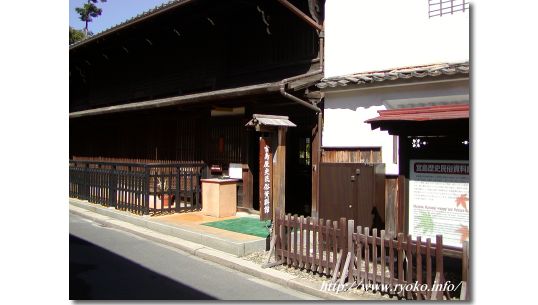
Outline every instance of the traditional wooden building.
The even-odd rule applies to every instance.
[[[215,175],[230,174],[229,168],[240,166],[241,180],[238,196],[239,209],[255,212],[260,210],[259,177],[260,136],[268,136],[245,126],[256,114],[287,116],[297,127],[287,129],[285,187],[286,212],[308,215],[317,207],[312,205],[313,169],[318,161],[314,150],[319,143],[318,127],[320,95],[311,91],[312,85],[322,78],[323,44],[322,40],[323,0],[264,0],[242,1],[177,0],[172,1],[70,46],[70,158],[95,160],[97,158],[190,161],[201,162],[207,166],[206,174],[211,175],[210,168],[221,169]]]
[[[454,235],[452,244],[457,244],[461,235],[458,230],[468,230],[469,162],[469,63],[452,64],[441,64],[356,74],[350,76],[328,78],[317,84],[326,92],[325,111],[325,131],[335,127],[331,116],[343,117],[341,105],[347,104],[346,109],[354,116],[360,117],[360,121],[354,123],[363,134],[369,135],[355,140],[359,147],[353,148],[340,147],[326,150],[322,158],[322,181],[326,163],[342,164],[345,169],[368,164],[372,167],[384,166],[384,181],[375,184],[373,177],[361,182],[367,185],[379,185],[384,191],[379,195],[383,200],[371,201],[365,200],[354,203],[362,206],[365,211],[376,207],[383,227],[390,232],[408,232],[414,235],[433,236],[437,233],[445,236]],[[373,149],[374,159],[353,156]],[[329,159],[327,151],[338,151],[342,157],[338,159]],[[373,214],[361,222],[375,226]],[[391,144],[387,160],[383,152],[386,148],[383,143]],[[449,213],[439,212],[450,208],[455,219],[449,219]],[[455,200],[463,195],[467,201],[460,204]],[[339,179],[348,181],[348,175],[340,173]],[[427,223],[432,230],[425,232],[422,227]],[[321,200],[320,205],[323,211],[326,200]],[[325,190],[322,182],[321,199]],[[440,229],[432,228],[435,222]],[[365,210],[364,204],[371,204]]]
[[[450,230],[468,226],[468,211],[462,207],[468,191],[468,172],[438,173],[414,172],[414,166],[423,167],[468,169],[469,143],[468,111],[470,96],[469,69],[469,4],[445,8],[451,4],[440,3],[442,10],[434,6],[435,1],[396,1],[388,0],[351,2],[328,0],[325,7],[325,40],[324,79],[316,85],[324,94],[323,113],[323,129],[320,164],[320,217],[335,219],[339,217],[353,217],[358,225],[381,228],[393,233],[402,232],[431,237],[436,234],[451,235],[440,224],[449,224],[437,216],[425,217],[440,213],[423,213],[424,199],[416,199],[421,196],[439,196],[423,185],[421,190],[417,181],[425,181],[425,176],[439,182],[462,183],[461,204],[456,206],[455,198],[451,198],[451,207],[463,211],[450,226]],[[425,231],[416,229],[434,221],[440,225],[432,229],[428,224]],[[356,29],[356,19],[366,26]],[[432,187],[440,189],[447,185],[442,183]],[[432,197],[429,202],[443,201]],[[461,243],[452,239],[452,244]]]

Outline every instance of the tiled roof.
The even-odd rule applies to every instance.
[[[172,7],[180,5],[185,4],[193,0],[171,0],[170,2],[164,3],[149,10],[143,12],[138,15],[131,18],[111,27],[101,32],[74,43],[70,45],[70,49],[77,47],[88,42],[104,36],[117,30],[125,26],[129,25],[147,17],[151,15],[155,15],[164,11]]]
[[[465,74],[469,73],[469,62],[464,62],[462,63],[448,63],[420,66],[400,68],[388,70],[362,73],[353,74],[349,75],[332,77],[322,79],[316,86],[321,89],[328,88],[343,87],[349,85],[362,85],[391,80],[415,78],[432,77],[443,75]]]
[[[462,119],[469,118],[469,104],[460,104],[458,105],[443,105],[427,107],[421,107],[400,109],[382,110],[378,111],[379,116],[365,121],[367,123],[372,123],[382,121],[424,121],[439,120]]]

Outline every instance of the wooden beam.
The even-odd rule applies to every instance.
[[[318,23],[313,19],[304,13],[302,11],[286,0],[276,0],[283,5],[302,20],[304,21],[312,27],[318,30],[319,31],[323,31],[323,26]]]
[[[275,83],[267,83],[249,86],[199,93],[172,97],[152,100],[119,105],[99,108],[75,112],[70,112],[69,117],[70,119],[75,118],[113,113],[149,109],[171,106],[181,105],[191,103],[196,103],[211,100],[237,97],[256,94],[262,94],[279,91],[280,89],[280,82]]]
[[[261,267],[262,269],[269,268],[279,265],[283,264],[284,263],[283,260],[280,260],[278,261],[265,264],[264,263]]]
[[[440,289],[436,289],[432,292],[430,300],[438,300],[442,299],[442,291],[438,290]],[[441,274],[438,272],[436,272],[435,280],[434,281],[434,285],[438,285],[442,284],[441,281]]]
[[[276,234],[273,233],[273,235],[270,243],[270,247],[269,254],[266,259],[265,264],[265,265],[269,264],[270,260],[271,257],[275,250],[276,242]]]
[[[340,267],[341,262],[343,254],[343,253],[342,249],[340,249],[337,255],[337,260],[334,268],[332,277],[331,282],[334,283],[336,282],[338,274]]]
[[[344,285],[347,275],[348,277],[349,268],[352,268],[352,266],[350,266],[351,258],[351,252],[348,252],[347,254],[346,261],[345,261],[339,284],[342,286]]]

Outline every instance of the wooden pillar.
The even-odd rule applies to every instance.
[[[273,157],[273,217],[275,216],[274,212],[278,209],[282,215],[286,214],[285,213],[285,180],[286,172],[285,174],[286,162],[286,137],[287,127],[278,127],[277,140],[277,147],[275,153]]]
[[[311,210],[311,217],[317,219],[319,216],[319,168],[321,157],[321,141],[322,119],[322,115],[320,112],[318,115],[317,125],[313,128],[312,132],[311,149],[311,153],[312,187],[312,195],[311,199],[312,203]]]
[[[397,226],[398,232],[403,232],[407,233],[408,214],[407,210],[408,208],[407,189],[408,185],[409,169],[408,146],[407,137],[404,135],[400,135],[398,148],[399,154],[399,174],[397,183],[398,193],[397,209],[398,213],[398,221]]]

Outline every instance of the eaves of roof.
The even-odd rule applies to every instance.
[[[96,40],[119,30],[125,28],[148,18],[153,17],[164,12],[182,5],[195,1],[196,0],[173,0],[162,4],[131,18],[109,28],[99,33],[82,40],[76,42],[70,45],[68,49],[72,50],[88,43]]]
[[[345,87],[349,85],[353,85],[357,86],[402,79],[433,77],[444,75],[469,74],[469,62],[463,62],[461,63],[446,63],[430,65],[399,68],[387,70],[352,74],[348,75],[331,77],[322,79],[316,86],[321,89],[327,89],[341,87]]]
[[[408,108],[400,109],[382,110],[378,111],[379,116],[365,121],[367,123],[371,123],[383,121],[425,121],[440,120],[463,119],[469,119],[469,104],[460,104],[458,105],[444,105],[425,107]]]

